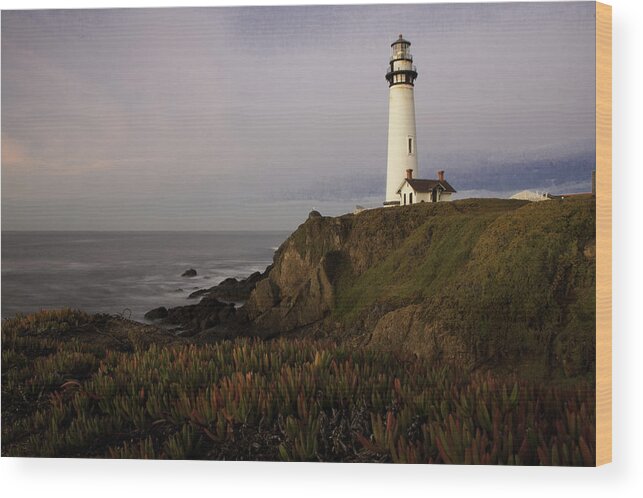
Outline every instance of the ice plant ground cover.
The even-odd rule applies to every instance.
[[[67,310],[18,317],[2,322],[2,456],[206,459],[422,463],[557,465],[594,465],[595,446],[595,408],[594,380],[586,377],[556,382],[522,379],[513,374],[476,369],[468,372],[419,358],[361,349],[326,340],[281,338],[269,341],[244,338],[201,345],[177,339],[152,340],[144,328],[121,326],[119,319]],[[99,330],[105,341],[85,340]]]

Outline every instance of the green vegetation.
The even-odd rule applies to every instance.
[[[524,284],[526,278],[540,278],[542,284],[554,277],[549,273],[541,273],[557,263],[554,257],[563,252],[574,253],[574,249],[582,250],[594,240],[594,201],[589,200],[553,201],[526,205],[519,201],[478,200],[446,205],[416,205],[403,208],[418,220],[417,226],[407,228],[408,234],[380,261],[375,261],[366,271],[346,275],[338,289],[336,316],[351,318],[377,301],[385,301],[391,298],[428,298],[448,292],[452,295],[465,284],[477,284],[478,278],[493,279],[498,287],[506,283],[513,284],[506,292],[513,292],[516,288],[533,290]],[[594,266],[591,260],[584,270]]]
[[[280,339],[269,341],[241,339],[210,344],[188,344],[179,340],[161,345],[142,339],[145,328],[119,329],[124,322],[66,311],[5,320],[2,325],[2,456],[285,460],[308,461],[593,465],[595,443],[594,384],[583,380],[566,387],[526,381],[513,376],[498,377],[489,372],[466,373],[460,369],[434,364],[426,359],[343,346],[334,342],[308,339]],[[112,343],[97,344],[89,338],[95,328],[111,338]]]
[[[439,205],[416,205],[394,210],[360,214],[353,221],[353,237],[358,233],[369,233],[371,225],[379,220],[381,235],[371,234],[370,245],[388,247],[385,239],[401,234],[400,239],[365,265],[348,256],[356,251],[349,240],[344,246],[338,259],[343,261],[336,280],[336,297],[332,317],[345,325],[344,329],[359,329],[366,320],[368,334],[383,314],[412,305],[420,309],[413,319],[456,338],[472,365],[484,361],[511,367],[521,364],[533,375],[567,377],[591,374],[594,368],[595,278],[595,205],[593,197],[532,203],[495,200],[468,200]],[[409,344],[409,350],[419,351],[421,344]],[[406,333],[400,330],[398,344],[403,342]],[[370,244],[359,238],[359,245]]]
[[[350,323],[364,310],[379,302],[408,302],[441,293],[463,269],[475,244],[483,231],[499,216],[498,212],[487,213],[471,212],[464,214],[453,212],[445,216],[429,213],[423,218],[424,222],[410,233],[381,263],[373,265],[361,275],[348,274],[341,280],[335,310],[336,316]],[[419,211],[424,206],[417,206]]]

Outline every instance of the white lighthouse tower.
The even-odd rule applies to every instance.
[[[417,77],[417,73],[410,50],[411,43],[400,34],[398,39],[391,44],[392,52],[386,78],[389,83],[389,119],[386,197],[384,205],[391,206],[400,204],[398,189],[408,174],[418,178],[416,144],[416,131],[414,97],[414,82]]]

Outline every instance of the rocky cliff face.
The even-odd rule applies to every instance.
[[[286,332],[316,323],[328,317],[337,306],[337,294],[340,286],[380,263],[416,229],[427,221],[423,215],[416,216],[410,211],[387,209],[379,209],[354,215],[350,214],[338,218],[312,216],[293,233],[277,251],[273,267],[266,278],[257,285],[246,306],[250,318],[259,328],[268,328],[278,332]]]
[[[488,363],[553,365],[571,375],[592,367],[593,357],[595,262],[594,201],[590,198],[533,203],[505,200],[470,200],[367,211],[335,218],[312,215],[284,243],[276,253],[273,268],[257,284],[244,308],[252,327],[265,334],[298,333],[318,333],[353,340],[367,347],[388,349],[453,361],[471,368]]]
[[[311,216],[294,234],[285,241],[276,254],[273,267],[266,278],[258,283],[245,307],[250,320],[260,329],[269,329],[276,332],[285,332],[318,322],[323,319],[332,311],[335,301],[335,286],[339,261],[350,227],[345,218],[325,218]]]

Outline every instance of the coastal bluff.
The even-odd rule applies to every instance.
[[[262,276],[238,314],[256,334],[264,336],[299,334],[336,337],[365,347],[391,350],[454,362],[473,369],[486,364],[556,368],[571,376],[590,372],[594,367],[595,275],[595,204],[593,196],[536,203],[496,199],[472,199],[436,204],[423,203],[401,208],[381,208],[338,217],[310,216],[276,251],[273,264]]]

